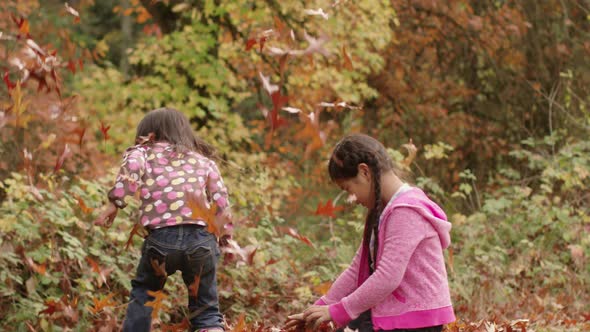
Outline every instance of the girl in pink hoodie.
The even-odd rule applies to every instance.
[[[450,244],[450,225],[443,210],[426,196],[422,190],[404,183],[398,176],[399,172],[382,144],[369,136],[357,134],[345,137],[335,147],[329,162],[328,168],[331,179],[342,189],[355,196],[358,203],[368,208],[363,240],[351,264],[337,279],[326,294],[301,314],[289,316],[286,328],[291,329],[304,324],[317,326],[323,322],[332,321],[340,328],[348,327],[360,331],[403,331],[440,332],[445,324],[452,323],[455,319],[451,301],[443,252]]]

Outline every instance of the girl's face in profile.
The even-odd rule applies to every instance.
[[[356,203],[360,204],[369,209],[373,208],[374,202],[372,187],[371,178],[369,174],[368,167],[364,170],[361,165],[359,167],[359,171],[356,177],[345,179],[339,179],[335,180],[336,184],[343,190],[349,194],[349,198],[356,198]]]

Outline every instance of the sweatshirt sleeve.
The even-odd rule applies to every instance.
[[[401,207],[393,210],[382,225],[385,233],[382,252],[375,271],[360,287],[337,303],[330,305],[329,310],[332,318],[337,325],[343,326],[370,308],[374,307],[392,293],[399,286],[406,271],[408,263],[418,245],[426,236],[426,224],[420,214],[411,208]]]
[[[114,185],[108,193],[108,199],[120,209],[124,208],[127,204],[128,199],[134,196],[138,189],[141,185],[145,170],[145,158],[143,152],[139,146],[135,146],[127,149],[124,154],[122,163]]]
[[[207,191],[209,195],[209,200],[213,203],[217,205],[217,214],[221,214],[229,205],[228,195],[228,191],[221,176],[219,169],[214,161],[210,161],[209,168],[207,172]]]
[[[362,247],[362,245],[360,246],[355,255],[350,266],[342,273],[339,276],[334,282],[326,294],[315,302],[316,305],[328,305],[336,303],[349,294],[357,287],[357,284]]]

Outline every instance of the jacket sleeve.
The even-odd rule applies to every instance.
[[[228,208],[229,204],[228,195],[228,191],[221,176],[221,174],[215,162],[210,160],[209,168],[207,172],[207,181],[206,183],[208,195],[209,200],[213,203],[217,205],[217,215],[221,214],[224,210]]]
[[[336,303],[346,296],[353,292],[357,285],[360,261],[361,260],[362,244],[360,245],[349,267],[343,272],[339,276],[334,282],[326,294],[315,302],[316,305],[328,305]]]
[[[108,199],[119,208],[121,209],[126,206],[129,199],[134,196],[138,189],[142,184],[142,179],[145,172],[145,156],[143,151],[138,145],[127,149],[124,154],[122,163],[116,179],[115,184],[108,193]]]
[[[399,286],[406,271],[409,261],[418,245],[426,236],[426,224],[420,214],[411,208],[403,207],[393,210],[382,224],[385,234],[380,257],[374,272],[360,287],[337,303],[331,304],[329,310],[333,321],[340,326],[344,326],[351,320],[357,317],[363,312],[375,306],[386,299]]]

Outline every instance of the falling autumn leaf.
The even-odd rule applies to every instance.
[[[242,332],[246,329],[245,314],[243,311],[240,315],[236,324],[231,330],[231,332]]]
[[[219,237],[221,230],[217,226],[215,222],[217,209],[217,205],[213,204],[208,208],[203,201],[203,197],[194,193],[188,193],[188,206],[192,212],[192,218],[198,220],[203,220],[207,225],[207,231]]]
[[[149,296],[155,297],[154,298],[154,300],[146,302],[144,306],[151,307],[153,310],[151,314],[152,319],[154,319],[158,317],[158,315],[159,311],[163,309],[164,305],[163,302],[167,297],[168,296],[162,292],[164,291],[155,291],[148,290],[147,292]]]
[[[203,265],[201,265],[201,267],[200,272],[196,275],[195,276],[193,282],[188,286],[189,292],[189,296],[194,297],[198,297],[198,291],[200,284],[201,275],[203,270]]]
[[[66,2],[67,3],[64,3],[66,10],[66,12],[74,16],[74,23],[79,23],[80,21],[80,16],[78,11],[77,11],[73,8]]]
[[[152,258],[151,257],[150,262],[156,276],[160,277],[165,279],[168,275],[167,274],[165,260],[161,260],[163,261],[161,263],[158,259]]]
[[[342,56],[344,60],[343,68],[344,68],[348,70],[353,70],[353,67],[352,62],[348,54],[347,54],[345,46],[342,46]]]
[[[332,282],[328,281],[326,282],[325,282],[313,287],[314,291],[322,296],[326,294],[330,288],[332,284]]]
[[[73,195],[75,199],[76,199],[81,210],[84,214],[91,214],[94,209],[87,206],[82,198],[76,195]]]
[[[98,274],[99,275],[95,278],[97,279],[97,284],[100,289],[104,283],[106,286],[107,282],[107,278],[109,274],[113,271],[113,268],[103,268],[93,259],[89,256],[86,256],[86,261],[90,264],[92,271]]]
[[[141,237],[146,237],[143,235],[139,233],[141,232],[145,232],[145,230],[141,224],[137,223],[136,223],[130,233],[127,241],[125,246],[125,250],[128,250],[133,241],[133,237],[136,235],[140,236]]]
[[[314,16],[319,16],[326,20],[330,19],[328,14],[324,12],[322,8],[318,8],[317,10],[310,9],[306,9],[304,10],[304,14]]]
[[[340,206],[336,208],[333,204],[331,199],[327,201],[325,205],[321,205],[321,201],[318,205],[315,215],[321,215],[330,217],[334,218],[336,217],[334,213],[337,212],[342,211],[344,208]]]
[[[54,168],[54,173],[61,169],[65,160],[72,155],[72,152],[69,146],[70,145],[66,143],[62,152],[60,156],[56,162],[56,164]]]
[[[45,302],[45,304],[46,308],[38,313],[40,314],[38,315],[45,314],[50,316],[57,311],[59,305],[58,302],[57,302],[53,300],[49,300]]]
[[[252,46],[255,46],[257,42],[255,38],[251,38],[246,41],[246,51],[248,51],[254,47]]]
[[[401,146],[403,147],[408,151],[408,155],[401,163],[407,168],[411,165],[417,154],[417,147],[413,144],[413,140],[410,138],[409,142]]]
[[[103,297],[99,300],[96,298],[92,298],[93,304],[93,306],[88,308],[91,313],[96,314],[102,311],[105,307],[113,306],[117,305],[116,304],[112,299],[115,294],[114,293],[110,293]]]
[[[16,87],[16,84],[11,81],[9,77],[9,72],[7,71],[5,71],[3,78],[4,81],[6,85],[7,89],[9,92]]]
[[[108,133],[109,129],[110,131],[111,125],[105,126],[105,125],[101,120],[100,125],[100,131],[102,132],[104,139],[105,143],[107,141],[109,137]]]
[[[311,247],[314,247],[313,243],[306,237],[298,233],[294,228],[290,227],[285,227],[277,226],[277,230],[282,233],[286,234],[295,238],[301,241]]]
[[[292,107],[283,107],[282,110],[286,111],[293,114],[296,114],[301,112],[301,109],[296,108]]]

